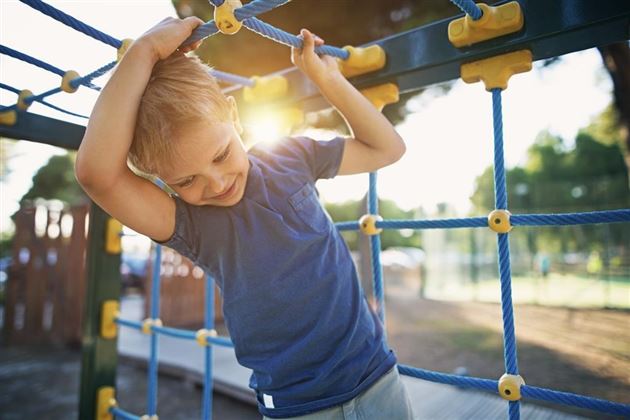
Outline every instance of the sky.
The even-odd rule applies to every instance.
[[[491,96],[480,83],[469,85],[457,80],[448,94],[444,95],[432,89],[409,103],[410,114],[396,128],[406,142],[407,152],[399,162],[379,172],[379,196],[395,200],[399,206],[408,209],[421,206],[430,212],[441,202],[449,202],[460,215],[468,213],[475,180],[492,161],[492,111]],[[532,71],[512,77],[507,90],[503,92],[504,137],[506,166],[511,167],[525,162],[527,150],[540,130],[548,130],[562,137],[570,145],[579,129],[585,126],[609,104],[611,97],[612,85],[602,66],[599,54],[593,49],[565,56],[559,63],[543,70],[536,62]],[[83,35],[17,1],[0,0],[0,43],[49,63],[64,70],[74,70],[86,74],[115,59],[115,49]],[[137,37],[166,16],[176,16],[170,0],[109,1],[48,1],[51,5],[119,39]],[[11,230],[9,217],[18,207],[17,201],[30,188],[32,174],[54,154],[65,153],[62,149],[21,141],[12,150],[12,158],[9,163],[10,175],[0,185],[0,231]],[[59,85],[59,76],[3,55],[0,59],[0,81],[19,89],[27,88],[38,94]],[[360,199],[367,189],[367,175],[354,175],[319,182],[318,187],[324,201],[340,201]],[[83,87],[73,94],[58,94],[47,99],[54,104],[84,115],[89,115],[98,93]],[[35,103],[28,111],[85,125],[87,120],[65,115]],[[0,89],[0,105],[10,105],[16,102],[16,95]],[[106,82],[107,76],[96,80],[98,85]],[[322,139],[331,136],[324,132]]]

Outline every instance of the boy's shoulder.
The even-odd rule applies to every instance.
[[[307,137],[293,136],[286,136],[275,141],[267,142],[263,141],[256,144],[248,151],[249,154],[261,158],[277,156],[278,157],[303,157],[313,146],[310,144],[316,141]]]
[[[322,141],[303,136],[290,136],[271,143],[261,142],[252,147],[248,153],[267,165],[307,174],[312,181],[322,178],[330,178],[335,176],[343,153],[344,139],[340,137],[327,141]]]

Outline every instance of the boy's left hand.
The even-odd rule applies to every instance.
[[[324,40],[308,31],[307,29],[300,30],[300,36],[303,40],[303,49],[291,48],[291,62],[295,65],[315,83],[319,86],[327,80],[333,77],[341,76],[339,67],[335,58],[328,55],[324,55],[320,56],[314,52],[314,47],[324,45]]]

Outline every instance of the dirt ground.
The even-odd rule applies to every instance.
[[[527,384],[601,398],[630,404],[630,311],[556,308],[518,304],[515,308],[515,328],[517,339],[519,370]],[[469,375],[486,378],[498,378],[504,373],[502,335],[501,305],[469,302],[451,302],[424,300],[416,297],[388,296],[386,302],[386,319],[390,345],[396,352],[401,363],[444,372],[451,372],[460,367],[465,367]],[[557,404],[551,406],[560,409]]]

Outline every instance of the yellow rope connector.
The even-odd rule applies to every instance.
[[[490,229],[498,233],[507,233],[511,231],[512,227],[510,220],[511,213],[506,210],[493,210],[488,216],[488,225]]]
[[[504,90],[508,87],[508,81],[512,75],[529,71],[532,67],[532,56],[531,51],[527,50],[518,51],[461,65],[461,76],[464,81],[468,83],[474,83],[481,80],[484,82],[487,91],[497,88]]]
[[[114,339],[117,335],[117,325],[115,322],[115,318],[119,317],[119,310],[120,306],[118,300],[107,300],[101,305],[101,311],[100,336],[105,339]]]
[[[245,86],[243,92],[243,98],[246,102],[253,103],[257,103],[276,100],[286,95],[288,91],[289,85],[288,81],[284,76],[278,75],[262,77],[254,76],[250,79],[255,83],[253,87]]]
[[[121,41],[121,46],[118,48],[117,53],[117,62],[120,62],[123,57],[130,47],[133,44],[134,40],[130,38],[126,38]]]
[[[376,227],[376,222],[384,219],[379,215],[365,214],[359,219],[359,223],[360,229],[364,234],[370,236],[378,234],[382,232],[382,229]]]
[[[215,23],[220,32],[224,34],[231,35],[236,33],[242,28],[242,22],[238,21],[234,15],[234,11],[242,6],[241,0],[225,0],[222,4],[214,9],[214,17]]]
[[[209,346],[210,344],[207,340],[208,337],[217,337],[217,331],[214,329],[201,329],[196,332],[195,337],[196,342],[202,347]]]
[[[33,96],[33,92],[27,89],[23,89],[25,90],[20,91],[18,98],[17,107],[20,110],[25,111],[29,108],[31,104],[30,102],[26,102],[26,99]]]
[[[386,63],[386,55],[384,49],[377,44],[366,47],[358,47],[346,46],[342,48],[350,53],[348,60],[337,59],[340,70],[345,77],[351,77],[367,73],[378,70],[384,67]]]
[[[1,125],[12,126],[16,124],[17,120],[17,113],[14,109],[9,111],[1,112],[0,115],[0,123]]]
[[[514,1],[495,7],[491,7],[483,3],[477,3],[483,14],[481,18],[475,21],[468,15],[450,22],[448,28],[448,36],[451,43],[458,48],[470,45],[519,31],[523,27],[524,21],[523,14],[518,2]]]
[[[380,111],[382,111],[385,105],[395,103],[399,101],[399,89],[397,85],[393,83],[387,83],[375,86],[359,91]]]
[[[519,375],[511,375],[506,373],[499,379],[498,386],[499,393],[501,396],[503,398],[510,401],[517,401],[521,399],[521,393],[520,389],[522,385],[526,385],[524,379]]]
[[[284,109],[280,111],[281,119],[286,125],[289,131],[293,127],[302,124],[304,121],[304,113],[302,109],[295,107]]]
[[[100,387],[97,391],[97,396],[96,413],[95,420],[113,420],[113,415],[109,412],[110,408],[118,406],[115,397],[115,388],[108,386],[104,387]]]
[[[122,247],[121,236],[123,227],[121,222],[113,218],[109,218],[106,225],[105,251],[109,254],[115,255],[116,254],[120,254],[122,251]]]
[[[79,73],[73,70],[68,70],[64,75],[62,79],[61,85],[61,89],[65,92],[69,93],[73,93],[77,91],[78,87],[74,87],[71,85],[71,81],[75,79],[80,77]]]
[[[157,327],[161,327],[163,326],[162,321],[158,318],[154,319],[150,318],[148,318],[143,321],[142,326],[142,332],[145,334],[151,334],[152,332],[152,327],[156,326]]]

